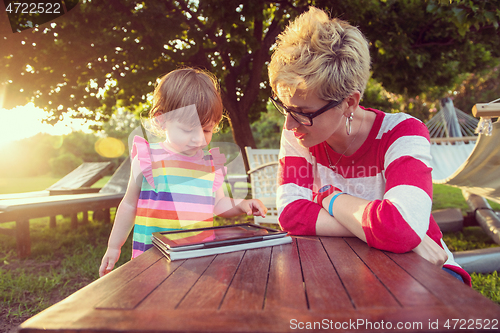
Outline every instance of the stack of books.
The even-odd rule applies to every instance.
[[[152,240],[153,244],[166,256],[168,260],[175,260],[212,255],[263,247],[287,244],[292,242],[291,236],[287,236],[287,232],[261,226],[255,224],[248,223],[233,225],[174,231],[158,232],[153,233]]]

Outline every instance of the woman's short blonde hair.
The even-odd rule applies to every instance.
[[[153,105],[149,112],[149,118],[151,121],[151,130],[158,135],[164,135],[162,128],[163,122],[167,120],[175,120],[193,125],[200,124],[202,127],[212,122],[215,123],[216,130],[223,116],[223,107],[218,80],[214,75],[207,71],[195,68],[181,68],[168,73],[161,78],[155,89],[153,99]],[[196,117],[192,117],[193,104],[196,109],[195,113]],[[186,112],[170,112],[176,110],[182,111],[186,109]]]
[[[320,99],[327,100],[341,100],[355,91],[359,91],[362,96],[370,75],[370,58],[368,42],[360,30],[346,22],[335,18],[331,19],[325,12],[314,7],[310,7],[308,11],[302,14],[293,21],[289,25],[278,37],[277,45],[268,68],[270,84],[274,92],[278,92],[278,85],[286,88],[292,96],[297,89],[307,92],[315,91]]]

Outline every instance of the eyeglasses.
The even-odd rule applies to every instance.
[[[295,121],[302,125],[309,126],[313,126],[313,118],[318,116],[330,109],[340,104],[344,100],[336,101],[331,101],[323,107],[316,111],[312,113],[303,113],[291,110],[287,108],[280,102],[274,97],[269,97],[274,106],[281,114],[285,115],[290,114]]]

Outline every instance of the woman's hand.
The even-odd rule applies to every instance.
[[[442,248],[433,240],[426,234],[421,243],[417,247],[412,250],[425,259],[434,264],[441,268],[448,258],[448,256],[444,249]]]

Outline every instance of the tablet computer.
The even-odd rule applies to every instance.
[[[265,227],[250,223],[195,229],[158,232],[153,233],[153,242],[157,245],[162,245],[169,251],[182,251],[218,247],[262,241],[286,236],[287,232]]]

